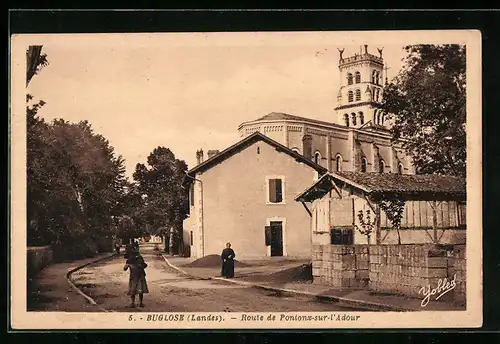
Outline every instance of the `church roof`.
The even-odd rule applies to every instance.
[[[262,141],[276,148],[276,151],[287,154],[296,160],[297,162],[305,164],[322,174],[327,172],[327,169],[317,164],[316,163],[300,154],[293,151],[289,148],[275,141],[259,132],[256,132],[250,135],[224,150],[201,163],[187,172],[188,176],[183,183],[190,182],[196,173],[202,172],[211,168],[258,141]]]
[[[323,125],[339,127],[346,128],[345,126],[339,125],[332,122],[323,121],[304,117],[293,115],[288,114],[286,113],[272,112],[252,122],[260,121],[275,120],[288,120],[301,121],[319,124]]]
[[[361,191],[371,198],[389,198],[411,200],[445,200],[458,199],[465,200],[466,192],[466,182],[464,178],[434,174],[416,175],[404,175],[388,173],[337,172],[335,173],[327,173],[323,176],[310,187],[296,197],[296,201],[311,201],[322,196],[334,188],[331,183],[332,179],[335,183],[343,183]]]

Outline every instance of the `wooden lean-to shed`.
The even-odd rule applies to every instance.
[[[311,217],[312,244],[368,244],[367,228],[372,230],[369,240],[369,244],[420,244],[429,243],[452,244],[465,243],[466,234],[466,183],[464,178],[439,175],[407,175],[384,173],[339,172],[325,174],[294,199],[302,203]],[[401,204],[402,214],[399,230],[396,230],[387,213],[387,204]]]

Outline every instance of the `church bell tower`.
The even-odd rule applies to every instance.
[[[386,116],[380,108],[382,99],[384,62],[382,56],[382,49],[378,49],[379,56],[372,55],[368,51],[368,45],[360,48],[360,52],[348,57],[343,57],[344,49],[339,49],[340,55],[339,61],[340,85],[337,96],[337,107],[335,108],[337,119],[337,123],[344,126],[357,128],[369,126],[377,128],[382,128],[387,126]]]

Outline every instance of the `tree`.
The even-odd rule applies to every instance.
[[[387,217],[391,223],[393,228],[396,229],[398,236],[398,244],[401,245],[401,240],[400,231],[403,214],[406,202],[399,198],[393,198],[391,199],[379,199],[378,203],[381,209],[386,213]]]
[[[126,185],[124,161],[121,156],[116,156],[114,149],[103,136],[95,133],[88,122],[70,123],[60,118],[48,124],[38,116],[38,112],[44,104],[43,100],[30,106],[34,97],[27,94],[27,233],[28,245],[43,245],[52,244],[65,258],[82,256],[104,247],[113,234],[114,219],[123,214],[123,201]],[[27,51],[27,86],[31,80],[48,62],[41,46],[31,46]]]
[[[178,250],[182,240],[182,225],[183,221],[187,216],[186,204],[188,204],[187,191],[181,187],[182,181],[187,171],[187,166],[184,161],[176,159],[172,151],[164,147],[156,147],[147,159],[147,166],[144,164],[137,164],[133,177],[137,184],[138,190],[145,199],[144,208],[144,218],[148,225],[149,233],[155,235],[167,235],[170,239],[166,242],[171,242],[170,252]]]
[[[47,55],[41,52],[43,46],[29,46],[26,53],[27,55],[27,70],[26,85],[28,85],[34,75],[38,74],[41,69],[48,65]]]
[[[459,176],[465,176],[466,168],[466,64],[465,47],[458,45],[414,45],[404,47],[407,53],[404,66],[392,82],[385,86],[384,93],[383,107],[393,121],[392,133],[394,139],[405,139],[404,146],[413,159],[418,173],[430,173],[449,174]]]
[[[49,189],[48,181],[41,172],[44,166],[44,162],[47,158],[47,153],[44,137],[48,136],[49,130],[47,125],[42,119],[38,118],[38,112],[45,103],[42,99],[38,103],[32,104],[34,97],[28,93],[26,97],[27,127],[27,225],[28,243],[35,244],[46,242],[44,235],[40,229],[41,225],[39,221],[46,206],[47,200],[45,190]],[[47,56],[42,53],[42,46],[31,46],[26,50],[27,62],[27,67],[26,86],[28,86],[33,76],[39,72],[42,68],[48,64]]]
[[[41,121],[36,127],[39,131],[39,144],[31,149],[28,159],[28,221],[30,225],[28,239],[31,244],[52,244],[62,247],[74,246],[84,249],[85,245],[97,245],[105,239],[112,237],[113,217],[121,216],[123,194],[125,185],[125,175],[124,161],[120,156],[116,157],[113,149],[104,137],[94,133],[89,123],[85,121],[74,124],[60,119],[48,124]]]

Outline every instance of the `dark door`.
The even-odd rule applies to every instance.
[[[283,256],[283,233],[282,222],[272,222],[270,223],[271,231],[271,256]]]

